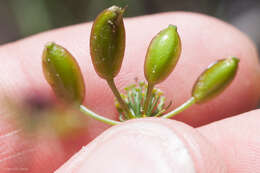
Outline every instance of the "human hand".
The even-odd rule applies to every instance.
[[[196,127],[225,117],[238,114],[255,108],[260,97],[259,78],[260,73],[256,50],[253,44],[242,34],[232,27],[215,19],[201,15],[189,13],[169,13],[138,18],[129,19],[125,21],[127,38],[126,55],[121,71],[116,79],[119,89],[133,82],[136,77],[140,80],[144,80],[143,71],[143,63],[139,59],[144,57],[149,42],[155,34],[170,23],[177,25],[182,40],[183,48],[182,56],[173,74],[159,86],[165,93],[168,99],[173,99],[173,107],[181,104],[189,97],[192,85],[200,73],[211,63],[215,60],[233,55],[241,59],[237,76],[229,88],[217,98],[204,105],[194,106],[175,118]],[[209,125],[201,128],[196,132],[191,128],[171,120],[160,120],[154,119],[129,122],[124,125],[112,128],[96,141],[99,141],[106,137],[109,132],[118,134],[107,140],[112,143],[90,144],[89,149],[96,160],[92,161],[86,157],[85,153],[76,158],[85,160],[77,166],[85,170],[93,168],[97,172],[96,166],[103,168],[100,172],[119,172],[124,168],[131,172],[138,172],[130,168],[139,168],[144,172],[149,172],[152,167],[155,172],[166,169],[166,167],[156,165],[161,163],[160,159],[173,159],[170,154],[161,157],[162,151],[154,151],[161,139],[156,137],[153,142],[147,137],[135,146],[139,155],[130,148],[126,152],[121,144],[134,142],[133,134],[137,133],[133,130],[127,131],[128,126],[136,126],[137,132],[141,124],[145,124],[142,131],[148,131],[144,128],[153,127],[158,134],[177,141],[176,133],[187,138],[180,141],[189,141],[193,139],[194,145],[187,145],[186,149],[193,155],[194,164],[198,172],[210,172],[215,162],[214,173],[223,165],[230,172],[251,172],[257,170],[258,157],[260,150],[257,145],[257,111],[236,118]],[[44,44],[49,41],[54,41],[69,49],[79,62],[86,82],[86,95],[85,104],[94,111],[111,118],[117,117],[113,103],[113,97],[104,81],[100,80],[95,73],[90,61],[88,37],[90,32],[91,24],[84,24],[53,31],[39,35],[14,43],[2,46],[0,50],[2,61],[0,65],[1,74],[1,94],[15,99],[24,98],[29,91],[39,91],[45,95],[49,96],[51,92],[49,87],[43,78],[41,67],[41,55]],[[31,172],[52,172],[58,167],[82,146],[85,145],[109,127],[92,119],[86,119],[86,128],[79,133],[71,136],[64,141],[54,137],[50,133],[40,138],[24,137],[23,129],[18,129],[9,118],[3,117],[0,122],[1,126],[0,132],[2,137],[1,146],[5,152],[0,157],[0,169],[7,172],[14,170],[20,172],[27,170]],[[236,148],[243,148],[241,155],[236,149],[231,151],[226,145],[231,145],[236,142]],[[234,153],[239,155],[244,164],[238,163],[234,158]],[[60,171],[74,172],[68,166],[64,166]],[[103,158],[110,159],[105,162],[99,162],[101,149]],[[215,146],[219,159],[212,158]],[[9,112],[1,106],[1,115],[5,115]],[[116,140],[129,134],[129,139],[122,141]],[[167,134],[162,128],[170,127],[171,134]],[[240,128],[233,132],[233,127],[238,126],[232,123],[238,123]],[[152,150],[156,156],[154,158],[148,155]],[[124,158],[124,164],[120,162],[112,162]],[[90,162],[92,167],[83,168],[84,164],[88,166]],[[150,160],[147,166],[145,161],[149,156]],[[113,168],[113,163],[117,163],[117,170]],[[202,154],[198,150],[193,148],[198,145]],[[172,150],[179,145],[174,145]],[[201,133],[207,138],[201,137]],[[203,159],[197,159],[200,155]],[[158,124],[155,128],[153,123]],[[141,132],[139,137],[143,138]],[[138,160],[137,156],[143,158]],[[208,144],[209,140],[213,144]],[[249,143],[249,148],[245,145]],[[103,147],[110,148],[104,150]],[[251,154],[253,150],[256,154]]]

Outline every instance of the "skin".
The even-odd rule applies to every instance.
[[[188,164],[199,172],[248,172],[258,172],[260,159],[259,136],[259,111],[254,111],[210,124],[211,122],[235,115],[254,109],[260,99],[260,70],[255,46],[246,36],[233,27],[214,18],[192,13],[177,12],[179,13],[167,13],[129,19],[125,20],[126,34],[126,47],[125,58],[120,72],[115,81],[120,89],[129,84],[133,83],[136,76],[140,80],[144,80],[142,57],[144,59],[147,46],[154,35],[170,24],[177,25],[182,42],[182,54],[174,72],[158,87],[164,91],[168,99],[172,98],[173,102],[171,109],[181,104],[190,97],[192,86],[199,74],[211,63],[218,59],[225,58],[231,55],[240,58],[239,70],[232,84],[219,96],[213,100],[202,105],[192,107],[174,118],[189,124],[186,125],[176,121],[155,119],[147,119],[130,121],[117,127],[110,128],[94,142],[88,144],[89,152],[81,152],[75,157],[80,162],[75,163],[71,160],[61,168],[58,172],[89,171],[98,167],[100,172],[115,172],[120,171],[120,166],[127,172],[134,172],[133,168],[143,168],[143,172],[156,171],[152,165],[156,166],[161,158],[157,157],[146,165],[145,159],[152,157],[148,153],[163,154],[156,150],[153,146],[157,147],[160,135],[181,141],[188,152],[192,162]],[[86,85],[86,96],[84,104],[95,112],[113,119],[117,117],[113,103],[113,97],[104,80],[100,79],[94,70],[89,53],[89,35],[92,25],[88,23],[60,29],[44,33],[13,43],[1,46],[0,51],[1,62],[0,67],[1,76],[0,81],[0,95],[18,99],[27,97],[29,93],[41,93],[50,98],[54,97],[50,87],[44,79],[41,68],[41,53],[46,42],[53,41],[65,47],[75,56],[82,70]],[[58,138],[51,133],[46,132],[36,133],[29,135],[22,130],[7,115],[12,114],[3,106],[5,102],[1,102],[0,114],[3,115],[0,120],[0,144],[1,148],[0,159],[1,172],[8,172],[12,169],[22,173],[24,168],[30,172],[52,172],[59,167],[83,146],[88,143],[109,127],[109,126],[91,119],[86,119],[86,127],[64,139]],[[133,144],[136,136],[140,131],[143,141],[138,147],[139,156],[131,147],[128,152],[123,144]],[[144,122],[147,129],[142,129],[147,132],[151,129],[159,131],[156,137],[152,139],[142,134],[138,127],[142,127]],[[125,159],[123,164],[114,164],[116,160]],[[102,167],[98,159],[107,158]],[[171,134],[161,129],[166,126],[172,133]],[[164,154],[163,158],[174,159],[168,154]],[[129,126],[134,126],[137,132],[129,130]],[[209,125],[195,129],[189,126],[198,127],[209,123]],[[114,133],[118,135],[108,137],[109,133]],[[122,143],[120,139],[125,136],[127,138]],[[107,142],[98,142],[107,137]],[[142,158],[144,165],[140,164],[139,158]],[[163,170],[163,165],[155,168]],[[117,151],[122,154],[112,154]],[[89,164],[93,167],[83,167]],[[33,158],[27,163],[28,158]],[[170,164],[175,165],[175,160]],[[93,162],[92,158],[97,158]]]

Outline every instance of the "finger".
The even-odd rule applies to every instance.
[[[215,145],[221,157],[226,164],[229,172],[243,173],[260,172],[260,137],[259,139],[260,131],[259,123],[260,119],[260,110],[256,110],[246,113],[242,114],[236,117],[227,119],[214,123],[205,126],[198,129],[211,143]]]
[[[131,121],[119,126],[111,128],[105,132],[94,141],[80,151],[67,162],[57,171],[58,173],[73,172],[89,172],[93,171],[98,172],[148,172],[211,172],[220,173],[229,172],[244,173],[259,172],[260,168],[260,162],[259,117],[260,110],[255,110],[238,116],[213,123],[195,130],[181,123],[174,121],[158,119],[146,119],[135,121]]]
[[[160,30],[166,27],[169,23],[176,24],[182,38],[183,48],[183,53],[181,59],[174,72],[163,84],[159,86],[164,91],[168,98],[173,99],[174,107],[182,103],[189,97],[192,84],[196,78],[212,61],[232,55],[241,58],[239,73],[232,85],[220,96],[213,101],[207,104],[199,106],[195,106],[175,118],[196,126],[210,122],[240,112],[246,111],[251,109],[256,105],[259,98],[259,66],[257,60],[257,54],[254,46],[248,39],[248,38],[232,27],[213,18],[191,13],[169,13],[167,14],[155,15],[126,20],[127,44],[126,54],[122,69],[118,77],[116,77],[116,82],[121,89],[128,84],[134,82],[134,78],[144,79],[143,74],[143,64],[139,58],[145,56],[145,51],[152,37]],[[40,98],[43,96],[51,97],[51,90],[44,79],[41,70],[41,54],[44,44],[49,41],[54,41],[69,49],[79,62],[85,78],[86,86],[86,94],[85,103],[89,108],[98,113],[114,119],[118,117],[113,104],[113,96],[103,80],[99,79],[95,73],[90,61],[88,45],[88,34],[90,31],[90,24],[84,24],[53,31],[45,33],[14,43],[3,46],[0,50],[0,55],[2,62],[0,66],[1,78],[0,87],[1,96],[6,95],[11,96],[16,100],[25,100],[29,93],[34,93]],[[58,139],[46,136],[36,142],[34,138],[25,139],[22,135],[14,144],[17,148],[21,142],[29,142],[30,145],[21,147],[18,151],[23,151],[31,147],[31,145],[39,147],[37,152],[32,152],[31,156],[39,160],[31,171],[42,169],[50,171],[55,169],[62,161],[67,159],[72,153],[78,150],[81,145],[87,143],[107,128],[108,126],[88,118],[87,122],[83,121],[87,126],[87,130],[82,134],[74,136],[69,136],[70,142],[62,142]],[[3,117],[2,124],[1,136],[18,129],[13,126],[13,122],[8,124]],[[43,146],[41,140],[56,144],[55,157],[52,165],[48,164],[52,147],[48,145]],[[1,158],[10,158],[9,167],[13,167],[16,163],[17,157],[10,157],[18,152],[11,147],[10,151]],[[9,148],[8,141],[14,139],[16,135],[12,135],[3,143],[2,148]],[[6,115],[8,110],[4,110],[1,101],[1,113]],[[26,157],[27,152],[19,156],[21,160]],[[46,157],[41,156],[46,153]],[[31,167],[28,163],[26,167]],[[2,164],[7,163],[4,160]]]
[[[143,172],[159,172],[170,173],[174,172],[193,173],[197,172],[204,173],[210,172],[221,173],[226,173],[226,168],[224,164],[218,156],[216,150],[211,146],[209,142],[194,129],[182,123],[176,121],[164,119],[151,119],[133,120],[109,129],[103,133],[87,146],[82,148],[82,149],[59,169],[55,172],[60,173],[78,172],[76,173],[87,172],[94,172],[98,173],[105,172],[109,173],[130,172],[140,173]]]
[[[218,59],[227,57],[231,55],[239,57],[241,60],[238,74],[232,85],[220,96],[207,104],[196,106],[175,118],[197,127],[198,126],[219,119],[232,115],[247,111],[255,107],[259,99],[259,77],[260,73],[256,50],[254,46],[247,37],[231,26],[216,19],[206,16],[189,13],[168,13],[170,14],[157,15],[134,19],[130,19],[126,21],[127,37],[127,46],[125,59],[120,75],[115,79],[120,89],[133,82],[136,77],[140,80],[144,80],[143,69],[143,62],[139,59],[145,56],[145,51],[152,37],[159,31],[170,23],[177,25],[180,33],[183,45],[183,50],[182,55],[174,73],[163,83],[159,87],[164,91],[168,99],[172,99],[174,104],[172,108],[181,104],[190,97],[190,93],[193,83],[201,72],[210,64]],[[43,77],[41,69],[41,54],[44,44],[51,40],[63,45],[71,51],[79,61],[86,81],[86,104],[93,110],[108,117],[117,118],[117,114],[114,107],[112,94],[104,81],[98,78],[94,71],[90,61],[88,41],[89,40],[90,24],[84,24],[50,32],[36,36],[30,38],[10,45],[4,46],[0,54],[4,61],[1,69],[4,75],[1,78],[3,87],[9,95],[15,94],[16,97],[22,93],[20,88],[41,88],[42,92],[50,92],[50,89]],[[200,114],[200,117],[192,118],[194,114]],[[208,113],[210,113],[211,117],[207,117]]]

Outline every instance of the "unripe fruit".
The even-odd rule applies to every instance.
[[[222,92],[231,82],[234,78],[238,69],[239,59],[235,57],[231,57],[227,59],[220,60],[209,66],[199,77],[195,83],[194,87],[193,85],[192,95],[195,99],[196,103],[202,103],[216,96]]]
[[[82,103],[85,95],[85,88],[83,78],[81,73],[80,68],[74,57],[63,47],[52,42],[47,44],[43,52],[42,59],[42,64],[44,75],[47,81],[51,86],[57,97],[66,103],[78,105]]]
[[[90,41],[90,51],[92,60],[95,70],[100,77],[107,80],[113,79],[119,72],[120,70],[124,55],[125,47],[125,30],[123,20],[123,14],[124,10],[116,6],[113,6],[107,9],[106,9],[98,15],[93,24],[91,32]]]
[[[168,27],[157,34],[152,40],[147,51],[144,67],[145,76],[147,81],[151,84],[154,85],[159,83],[166,79],[170,74],[172,72],[178,61],[181,53],[181,42],[176,26],[170,25]]]

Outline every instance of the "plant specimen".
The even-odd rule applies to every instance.
[[[99,14],[95,20],[92,27],[90,39],[90,52],[93,65],[98,76],[107,82],[115,97],[115,105],[119,113],[119,121],[109,119],[103,116],[97,114],[85,107],[82,103],[85,96],[85,87],[81,71],[74,57],[63,47],[54,43],[48,43],[45,47],[42,58],[43,71],[46,79],[61,102],[65,104],[71,105],[85,114],[95,119],[111,125],[115,125],[130,119],[148,117],[153,117],[170,118],[179,113],[185,110],[194,104],[202,104],[220,94],[231,82],[234,78],[238,69],[239,59],[235,57],[230,57],[226,59],[222,59],[210,65],[198,78],[193,87],[190,99],[175,109],[166,113],[166,111],[169,105],[165,105],[165,97],[162,91],[154,87],[158,84],[162,82],[171,74],[179,60],[181,53],[181,39],[178,33],[176,26],[170,25],[166,28],[160,31],[151,41],[146,54],[144,66],[144,72],[147,83],[141,82],[126,87],[125,92],[120,94],[115,84],[114,79],[120,71],[125,51],[125,29],[123,19],[123,14],[125,10],[116,6],[112,6]]]

